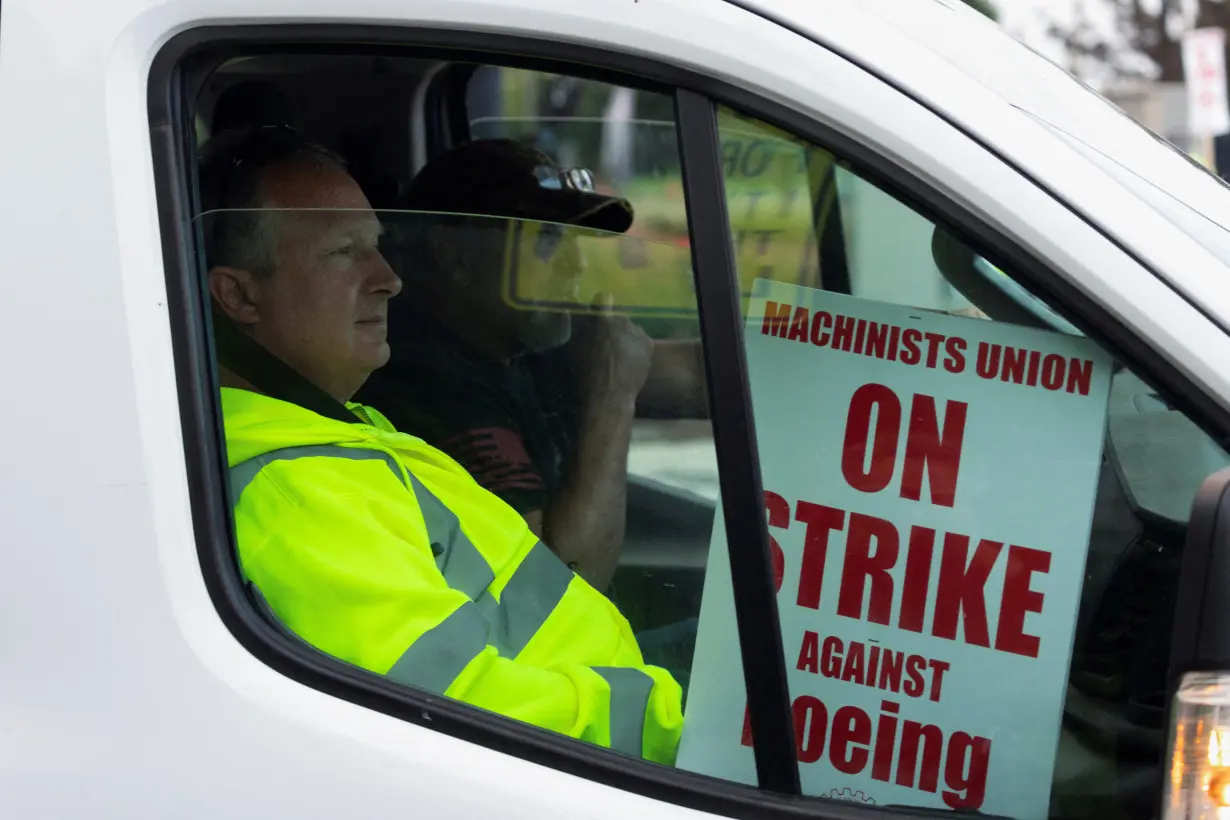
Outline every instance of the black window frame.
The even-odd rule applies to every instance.
[[[225,625],[245,648],[287,677],[336,697],[500,751],[648,797],[726,816],[868,818],[929,814],[923,809],[866,808],[799,795],[784,660],[777,623],[754,428],[743,353],[742,323],[717,140],[715,105],[723,104],[833,152],[860,175],[923,216],[945,226],[977,252],[997,261],[1008,273],[1105,346],[1223,446],[1230,442],[1230,410],[1186,378],[1141,338],[1021,245],[1002,236],[981,216],[927,184],[903,166],[806,115],[719,80],[633,54],[537,38],[460,29],[336,24],[251,25],[194,27],[171,38],[156,55],[149,78],[148,106],[178,392],[195,536],[207,589]],[[404,688],[292,642],[257,614],[246,598],[236,567],[216,366],[211,351],[210,312],[194,249],[191,215],[195,197],[193,103],[203,79],[227,57],[266,53],[375,53],[483,63],[568,74],[675,95],[703,333],[707,350],[732,357],[710,373],[711,397],[725,517],[732,563],[751,574],[735,573],[739,627],[759,771],[770,778],[755,788],[628,758],[433,695]]]

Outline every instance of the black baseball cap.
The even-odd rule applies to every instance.
[[[598,194],[594,191],[592,174],[586,169],[561,169],[545,154],[525,144],[505,139],[472,141],[453,148],[432,159],[413,179],[403,204],[407,210],[500,217],[569,224],[616,233],[626,232],[632,224],[634,213],[631,204],[625,199]]]

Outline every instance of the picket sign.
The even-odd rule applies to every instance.
[[[1196,137],[1214,137],[1230,132],[1230,99],[1228,95],[1225,59],[1225,33],[1224,29],[1211,27],[1187,31],[1183,34],[1181,49],[1188,103],[1188,123],[1191,134]]]
[[[781,619],[801,778],[805,792],[872,803],[975,810],[1033,820],[1046,818],[1103,441],[1112,361],[1092,342],[1077,336],[924,311],[765,280],[756,281],[745,336]],[[711,545],[679,767],[751,784],[755,777],[723,519],[719,510]]]

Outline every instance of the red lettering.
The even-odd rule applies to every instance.
[[[789,503],[778,494],[765,491],[765,507],[768,525],[775,528],[788,529],[790,521],[790,510]],[[769,536],[772,568],[775,582],[775,591],[780,592],[784,573],[784,554],[778,541],[770,532]]]
[[[891,691],[895,693],[901,691],[902,675],[902,669],[905,658],[904,653],[885,649],[882,655],[878,685],[880,689]]]
[[[889,571],[896,565],[899,549],[898,534],[894,525],[886,520],[856,513],[851,513],[837,612],[841,616],[858,619],[863,618],[863,599],[869,581],[871,589],[867,620],[884,625],[890,622],[894,585]],[[871,548],[873,538],[877,544],[873,555]]]
[[[866,355],[881,359],[885,357],[888,339],[889,326],[876,322],[870,322],[867,332],[866,349]]]
[[[1003,366],[1000,379],[1005,382],[1014,382],[1018,384],[1024,382],[1025,370],[1028,357],[1028,351],[1011,347],[1005,347],[1003,355]]]
[[[947,738],[939,726],[900,719],[900,703],[882,700],[878,717],[873,728],[873,716],[857,706],[842,706],[833,713],[830,727],[828,708],[818,697],[803,695],[795,699],[791,707],[796,743],[796,756],[799,763],[810,764],[824,759],[827,740],[829,763],[842,774],[855,775],[865,772],[870,762],[872,779],[933,793],[938,792],[942,773],[945,790],[942,796],[946,805],[956,810],[980,808],[984,800],[991,747],[990,739],[956,731]],[[742,745],[752,746],[750,714],[745,706]],[[897,767],[896,778],[891,777],[894,761]]]
[[[797,307],[791,325],[788,338],[792,341],[800,341],[804,342],[808,340],[808,336],[810,324],[810,315],[808,309],[801,307]]]
[[[908,720],[903,723],[896,781],[898,785],[913,788],[917,779],[917,788],[933,793],[937,791],[943,743],[943,735],[939,727],[930,724],[924,725],[912,720]],[[920,762],[920,744],[923,748]]]
[[[872,727],[870,718],[863,710],[853,706],[846,706],[838,709],[833,718],[833,729],[830,754],[830,761],[834,768],[843,773],[852,775],[860,772],[866,767],[869,757],[868,747],[871,741]]]
[[[1040,647],[1040,637],[1023,633],[1026,613],[1042,613],[1044,594],[1030,588],[1031,576],[1035,573],[1049,573],[1051,553],[1029,548],[1013,545],[1009,547],[995,646],[996,650],[1037,658]]]
[[[898,626],[903,629],[919,633],[923,632],[936,530],[915,525],[911,527]]]
[[[811,696],[801,696],[794,701],[792,708],[798,760],[804,763],[815,763],[823,755],[828,720],[827,709],[821,700]]]
[[[926,362],[926,368],[935,369],[938,363],[938,355],[945,338],[945,335],[927,331],[924,335],[928,344],[928,348]]]
[[[930,698],[933,702],[939,702],[941,696],[943,675],[950,667],[949,663],[933,659],[931,659],[928,664],[932,671],[932,684]]]
[[[881,653],[881,647],[877,645],[870,646],[870,655],[866,677],[866,685],[874,687],[876,685],[876,681]]]
[[[850,351],[855,327],[855,320],[849,317],[837,315],[834,321],[834,325],[833,336],[831,346],[834,349],[839,349],[846,352]]]
[[[833,680],[840,677],[842,666],[843,645],[841,640],[834,636],[827,636],[822,644],[820,674],[825,677]]]
[[[1063,356],[1052,353],[1048,353],[1042,361],[1042,386],[1050,390],[1057,390],[1064,385],[1064,378],[1065,362]]]
[[[844,669],[840,679],[845,682],[853,682],[863,685],[866,681],[864,670],[864,645],[860,642],[851,642],[847,649]]]
[[[965,352],[967,348],[967,343],[963,338],[957,337],[947,337],[945,348],[947,356],[945,363],[945,369],[949,372],[956,374],[962,373],[966,367]]]
[[[860,318],[857,322],[857,327],[853,351],[857,354],[863,354],[863,347],[867,329],[867,320]]]
[[[1028,371],[1026,382],[1027,386],[1036,386],[1040,362],[1041,360],[1041,354],[1037,351],[1030,351]]]
[[[841,462],[843,475],[851,487],[865,493],[880,492],[891,482],[895,466],[901,420],[901,405],[895,393],[884,385],[872,383],[859,387],[852,396],[848,414]],[[868,464],[868,442],[871,435],[871,417],[873,408],[876,412],[875,433],[871,448],[870,466]]]
[[[888,352],[887,357],[889,361],[897,361],[901,330],[899,326],[891,326],[889,339]]]
[[[985,583],[1004,544],[982,539],[967,567],[966,562],[970,540],[968,536],[948,532],[944,539],[932,631],[933,636],[956,640],[958,620],[962,619],[964,641],[969,644],[990,647],[990,642],[984,593]]]
[[[1093,362],[1089,360],[1070,359],[1066,392],[1071,393],[1078,392],[1082,395],[1089,395],[1091,387],[1091,380],[1093,369]]]
[[[949,807],[957,810],[978,808],[983,804],[992,741],[984,737],[973,737],[966,733],[958,731],[950,737],[945,768],[945,783],[949,789],[943,792],[942,798]]]
[[[968,407],[967,402],[947,401],[942,436],[939,431],[936,405],[934,397],[918,394],[913,397],[902,478],[901,497],[920,501],[924,470],[928,473],[932,504],[951,507],[954,503]]]
[[[990,344],[986,342],[980,342],[976,362],[976,374],[985,379],[994,379],[998,371],[1002,349],[999,344]]]
[[[815,631],[805,631],[796,670],[805,671],[818,674],[819,637]]]
[[[1042,361],[1041,384],[1045,389],[1053,391],[1060,389],[1063,385],[1065,372],[1065,360],[1057,354],[1048,354]]]
[[[800,500],[796,508],[796,519],[806,525],[800,570],[800,579],[796,601],[797,605],[813,609],[819,609],[829,535],[834,529],[839,531],[844,527],[845,511]]]
[[[904,684],[902,690],[907,696],[916,698],[921,696],[925,689],[925,683],[922,672],[926,667],[927,659],[919,655],[910,655],[905,661],[905,672],[908,679]]]
[[[905,364],[910,365],[917,365],[921,359],[921,353],[919,344],[922,339],[922,332],[917,329],[909,328],[903,331],[901,337],[902,350],[900,354],[900,361]]]
[[[828,343],[830,336],[827,329],[832,327],[832,315],[823,311],[817,311],[813,316],[811,328],[811,342],[818,347],[823,347]]]
[[[780,305],[772,301],[767,301],[762,328],[762,335],[771,335],[786,338],[792,306],[788,304]]]
[[[899,713],[899,704],[884,699],[881,704],[881,714],[878,722],[871,778],[887,783],[890,779],[892,760],[892,756],[896,742],[896,734],[898,719],[894,716]]]

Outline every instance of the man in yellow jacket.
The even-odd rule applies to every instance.
[[[264,128],[219,136],[207,147],[200,174],[208,283],[217,319],[225,428],[241,570],[282,625],[323,652],[390,679],[638,757],[672,764],[682,725],[680,686],[665,670],[645,665],[628,623],[608,600],[571,571],[534,535],[517,512],[478,485],[455,461],[411,435],[397,432],[376,410],[349,402],[371,372],[388,361],[386,306],[402,285],[378,250],[381,223],[339,158],[284,129]],[[262,378],[287,364],[296,390],[272,391]],[[260,367],[238,355],[246,343],[249,357],[267,357]]]

